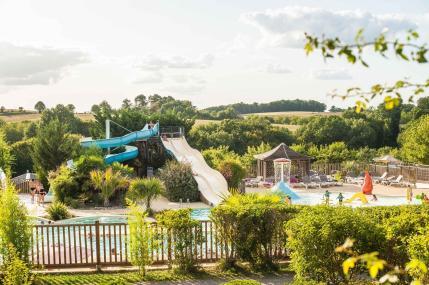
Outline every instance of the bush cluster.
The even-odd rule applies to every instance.
[[[200,222],[191,217],[191,209],[181,209],[179,210],[169,210],[159,213],[156,217],[159,224],[170,232],[174,238],[171,240],[173,247],[173,251],[174,257],[173,264],[176,265],[179,272],[190,272],[195,271],[197,265],[196,258],[197,253],[195,250],[202,241],[202,230]]]
[[[68,208],[64,203],[57,201],[56,201],[52,203],[47,207],[46,211],[50,219],[54,221],[70,218],[71,217],[71,213],[70,215]]]
[[[226,200],[211,211],[211,220],[215,223],[219,240],[224,244],[226,256],[225,265],[229,267],[234,265],[237,260],[247,261],[254,267],[268,269],[272,268],[275,264],[274,258],[271,254],[271,247],[283,247],[285,240],[285,235],[283,223],[291,218],[299,209],[280,202],[280,197],[273,195],[232,195]]]
[[[190,165],[176,162],[177,161],[169,161],[163,168],[159,173],[159,177],[163,182],[165,186],[165,193],[167,198],[171,201],[177,202],[181,201],[186,202],[188,198],[191,202],[199,200],[199,195],[198,186],[193,176],[192,170]]]
[[[330,284],[338,284],[349,281],[343,273],[342,263],[348,256],[343,253],[336,253],[335,248],[343,244],[347,238],[354,239],[353,251],[358,254],[378,252],[380,257],[389,264],[404,268],[410,259],[417,258],[425,262],[429,262],[429,236],[428,232],[429,220],[429,208],[425,206],[375,207],[354,209],[346,207],[330,207],[321,206],[317,207],[305,207],[293,219],[286,223],[285,227],[288,235],[286,246],[290,252],[291,266],[296,273],[295,278],[301,282],[322,282]],[[352,271],[351,279],[357,278],[362,271],[362,267],[358,266]]]

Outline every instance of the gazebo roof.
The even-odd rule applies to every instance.
[[[280,158],[287,158],[291,160],[307,160],[311,159],[311,157],[301,154],[289,148],[285,143],[282,143],[278,145],[278,146],[271,150],[267,152],[260,154],[254,155],[254,158],[264,161],[271,161]]]

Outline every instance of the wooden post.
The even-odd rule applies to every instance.
[[[99,221],[95,221],[95,228],[96,246],[96,268],[97,270],[101,270],[101,266],[100,249],[100,228]]]

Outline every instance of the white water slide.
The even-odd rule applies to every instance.
[[[219,204],[229,193],[227,183],[225,179],[221,173],[213,169],[208,165],[199,151],[190,147],[185,138],[183,136],[179,138],[162,138],[162,141],[167,150],[171,152],[179,162],[188,163],[191,165],[195,180],[197,181],[199,190],[204,199],[209,204],[213,206]]]

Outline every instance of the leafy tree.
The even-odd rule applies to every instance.
[[[34,109],[35,109],[39,112],[37,113],[42,113],[46,108],[45,104],[41,101],[39,101],[35,104]]]
[[[418,99],[416,108],[412,111],[414,111],[414,115],[413,119],[415,120],[425,115],[429,115],[429,97],[423,97]]]
[[[429,115],[421,116],[417,121],[411,122],[401,135],[399,140],[401,145],[401,152],[403,157],[408,161],[412,162],[425,164],[429,164]]]
[[[282,100],[274,101],[267,103],[244,103],[242,102],[228,105],[224,105],[206,108],[203,111],[210,114],[215,114],[226,110],[231,107],[236,113],[242,114],[271,112],[301,111],[305,111],[322,112],[327,108],[325,104],[317,101],[311,100],[306,101],[304,100],[296,99],[294,100]]]
[[[411,61],[420,64],[424,64],[428,63],[427,56],[428,49],[426,44],[418,42],[420,36],[416,31],[410,30],[404,40],[396,39],[392,40],[388,39],[385,33],[382,33],[373,40],[366,40],[364,36],[364,30],[362,29],[357,32],[354,43],[347,43],[338,38],[321,38],[312,35],[306,34],[306,39],[305,50],[308,55],[316,50],[320,50],[322,57],[326,59],[337,57],[344,57],[350,64],[361,63],[365,68],[369,66],[364,57],[364,52],[372,49],[374,53],[386,57],[389,52],[393,53],[400,59],[407,61]],[[338,93],[336,90],[330,93],[331,96],[341,98],[356,97],[361,98],[356,101],[356,111],[359,112],[363,109],[367,109],[367,102],[377,96],[384,96],[384,104],[386,109],[389,110],[400,105],[401,101],[401,92],[411,89],[413,93],[410,99],[423,93],[429,86],[429,79],[423,82],[414,82],[407,79],[403,80],[399,80],[394,83],[389,85],[375,84],[366,92],[359,87],[349,87],[345,93]]]
[[[78,138],[67,133],[67,126],[63,124],[57,119],[56,119],[40,126],[37,132],[37,135],[34,141],[32,156],[35,168],[42,181],[46,179],[49,171],[55,170],[59,166],[67,160],[73,158],[80,146],[79,145]]]
[[[4,133],[6,141],[11,144],[19,141],[23,139],[25,130],[25,128],[24,130],[25,124],[21,123],[6,123],[2,128],[1,126],[1,131]]]
[[[138,178],[131,181],[128,191],[127,195],[131,200],[136,201],[143,200],[145,204],[146,211],[150,214],[152,213],[151,204],[152,200],[155,199],[164,193],[165,189],[162,181],[157,178],[144,179]]]
[[[0,112],[3,113],[6,111],[6,108],[3,106],[0,107]]]
[[[54,120],[57,120],[66,127],[69,132],[77,134],[81,134],[85,136],[89,135],[89,130],[84,126],[86,126],[80,119],[75,116],[74,111],[74,106],[70,104],[66,106],[59,104],[53,108],[44,110],[41,117],[39,128],[41,128],[45,126]]]
[[[262,142],[260,145],[256,146],[249,146],[248,145],[246,153],[241,157],[242,164],[243,163],[247,170],[250,170],[252,166],[256,164],[256,160],[253,155],[264,153],[272,149],[271,145],[267,143]]]
[[[36,123],[32,122],[27,126],[27,127],[24,132],[25,138],[27,139],[35,137],[37,135],[37,131],[38,125]]]
[[[12,166],[12,173],[15,175],[19,175],[25,173],[28,171],[33,172],[33,168],[34,164],[31,154],[33,151],[33,147],[34,139],[29,139],[27,140],[20,141],[11,145],[10,149],[11,155],[15,158],[15,162]]]
[[[7,183],[7,186],[0,196],[0,250],[3,256],[7,258],[10,253],[7,246],[12,245],[14,249],[16,249],[17,256],[22,260],[29,263],[28,256],[30,245],[31,232],[30,221],[26,206],[21,202],[12,183]]]
[[[131,107],[132,105],[131,100],[128,99],[124,99],[122,102],[122,108],[127,109]]]
[[[210,167],[215,168],[223,161],[226,160],[232,160],[239,161],[241,157],[234,152],[230,150],[228,146],[220,146],[216,148],[210,148],[202,151],[202,154],[205,160]]]
[[[258,146],[263,142],[275,145],[282,143],[291,144],[294,142],[294,138],[288,129],[273,126],[267,119],[256,116],[250,116],[250,117],[243,119],[224,120],[217,124],[210,124],[197,126],[192,129],[188,136],[190,143],[200,150],[207,149],[211,147],[215,148],[222,145],[228,145],[231,150],[241,155],[245,153],[248,146]]]
[[[344,119],[338,116],[332,116],[324,117],[318,116],[310,120],[307,124],[302,126],[297,130],[297,134],[298,140],[302,143],[312,143],[318,145],[323,145],[330,144],[337,141],[348,141],[350,127],[349,126]]]
[[[146,107],[148,102],[146,96],[142,94],[141,94],[137,96],[136,96],[134,100],[135,105],[140,108],[142,108]]]
[[[0,167],[6,174],[10,174],[11,168],[11,166],[14,160],[14,158],[11,152],[10,146],[9,145],[5,140],[4,134],[0,131]]]
[[[116,191],[120,188],[124,188],[127,184],[127,180],[118,172],[114,172],[111,167],[104,171],[98,170],[94,170],[90,172],[91,181],[96,189],[100,191],[100,194],[104,201],[104,206],[108,207],[110,203],[110,199]]]
[[[308,151],[308,155],[315,158],[320,162],[341,162],[346,161],[351,158],[350,152],[344,142],[334,142],[334,143],[317,147],[318,146],[311,146]]]

